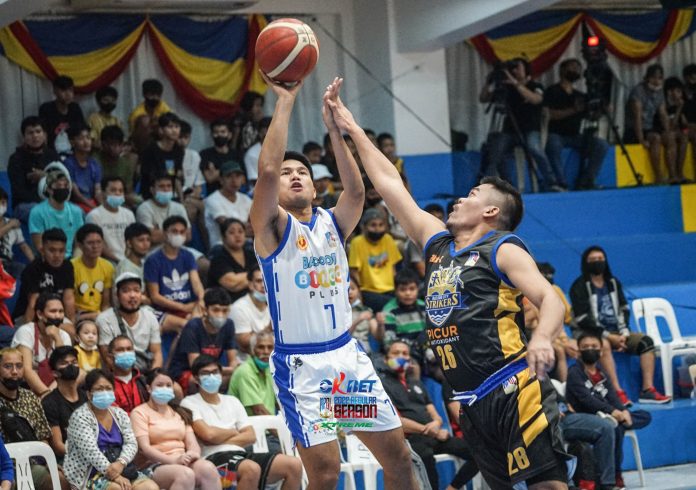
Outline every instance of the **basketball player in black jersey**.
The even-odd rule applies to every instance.
[[[369,140],[339,98],[329,103],[334,120],[339,128],[353,139],[369,177],[408,235],[423,248],[426,262],[426,292],[427,332],[431,346],[441,364],[444,374],[462,405],[460,423],[484,478],[494,490],[512,489],[555,490],[567,489],[568,469],[574,461],[564,452],[559,427],[555,393],[545,374],[555,361],[552,342],[562,328],[564,306],[548,282],[541,275],[522,241],[511,233],[522,219],[523,207],[520,195],[510,184],[497,178],[486,178],[465,197],[458,200],[446,224],[419,208],[405,187],[396,169]],[[528,343],[523,331],[522,294],[540,310],[539,326]]]

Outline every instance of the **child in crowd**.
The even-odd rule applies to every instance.
[[[91,156],[92,144],[89,127],[82,124],[69,127],[68,134],[73,150],[73,154],[65,159],[64,165],[68,170],[73,183],[72,190],[72,200],[87,214],[102,202],[101,189],[102,172],[99,163]]]
[[[90,320],[84,320],[78,323],[77,328],[78,345],[74,346],[78,353],[78,365],[83,371],[88,372],[94,369],[100,369],[102,364],[100,354],[98,348],[98,328],[94,321]]]
[[[8,207],[8,193],[0,186],[0,259],[6,272],[16,279],[20,277],[25,265],[14,260],[14,252],[13,247],[17,245],[30,263],[34,260],[34,255],[32,250],[26,242],[21,229],[21,224],[19,220],[5,217]]]
[[[351,334],[361,345],[365,352],[369,353],[372,351],[369,340],[370,334],[377,342],[381,343],[384,335],[383,322],[379,322],[375,316],[373,310],[363,304],[360,289],[355,281],[351,281],[349,287],[349,299],[352,310],[352,323],[350,329]],[[378,312],[378,316],[383,315]]]

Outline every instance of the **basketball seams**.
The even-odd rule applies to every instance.
[[[280,19],[268,25],[260,35],[257,41],[256,57],[260,67],[269,77],[278,81],[285,81],[298,80],[303,78],[312,71],[318,59],[318,41],[311,28],[304,23],[294,19]],[[288,54],[282,58],[284,53]],[[281,28],[280,32],[276,28]]]

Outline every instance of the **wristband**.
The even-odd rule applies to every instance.
[[[119,457],[116,461],[120,463],[125,467],[126,467],[128,463],[127,462],[123,457]]]

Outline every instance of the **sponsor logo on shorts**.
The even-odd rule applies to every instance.
[[[508,395],[514,393],[518,388],[518,381],[516,376],[511,376],[511,377],[504,381],[502,385],[504,393]]]
[[[336,433],[337,429],[351,429],[370,428],[374,426],[374,422],[362,421],[353,422],[341,420],[327,421],[318,420],[310,423],[309,432],[314,433],[320,433],[328,435]]]
[[[426,312],[431,322],[437,326],[442,326],[450,315],[454,309],[466,309],[467,307],[463,300],[461,293],[458,291],[458,287],[463,285],[460,275],[463,271],[461,266],[450,265],[446,267],[439,265],[438,269],[431,272],[429,277],[425,299]]]
[[[377,417],[377,401],[376,397],[357,396],[334,397],[333,404],[333,414],[336,419],[365,419]]]
[[[354,379],[346,379],[346,375],[344,372],[340,372],[338,376],[331,379],[326,378],[321,381],[319,385],[319,390],[323,393],[329,393],[332,395],[338,394],[361,393],[371,393],[376,382],[376,379],[366,379],[362,380]]]

